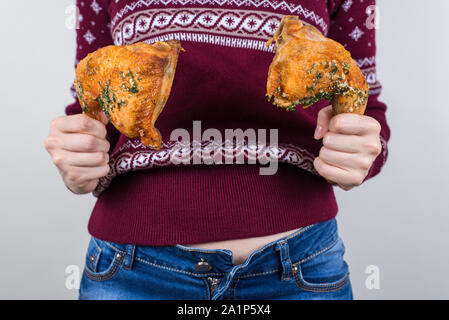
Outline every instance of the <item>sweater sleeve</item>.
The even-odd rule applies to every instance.
[[[382,88],[376,76],[376,53],[375,28],[373,19],[375,0],[329,0],[329,12],[331,19],[331,24],[328,36],[343,45],[351,54],[365,76],[370,87],[369,97],[365,114],[374,118],[381,124],[381,129],[380,138],[382,145],[382,151],[373,164],[368,175],[365,180],[370,178],[378,174],[386,161],[388,153],[387,143],[390,136],[390,130],[386,120],[386,112],[387,106],[378,99]]]
[[[90,1],[82,0],[77,0],[76,4],[78,12],[77,20],[78,24],[76,31],[76,40],[77,44],[75,64],[75,68],[82,59],[90,53],[102,47],[113,44],[113,43],[109,29],[110,24],[110,20],[108,12],[108,4],[109,0],[94,0]],[[72,83],[71,92],[75,100],[74,102],[66,107],[65,112],[68,115],[78,114],[82,112],[73,84]]]

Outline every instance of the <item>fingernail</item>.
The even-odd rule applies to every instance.
[[[314,135],[314,138],[317,140],[321,139],[322,135],[323,127],[319,125],[316,128]]]

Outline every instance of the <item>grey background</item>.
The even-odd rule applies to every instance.
[[[341,235],[346,244],[355,295],[357,299],[449,299],[449,256],[447,246],[449,242],[449,211],[447,206],[449,185],[449,128],[448,124],[449,112],[448,100],[449,42],[447,16],[449,1],[443,0],[423,1],[415,0],[379,0],[381,21],[377,36],[378,44],[378,76],[384,87],[381,99],[389,104],[388,118],[393,134],[389,145],[390,157],[381,175],[350,192],[336,191],[340,206],[339,221]],[[75,196],[66,190],[43,146],[50,120],[63,112],[64,106],[72,101],[68,89],[74,76],[73,64],[75,47],[74,31],[65,28],[65,8],[73,2],[69,0],[35,1],[0,1],[1,76],[0,81],[0,101],[2,122],[0,128],[0,272],[0,299],[72,299],[77,297],[77,291],[65,288],[65,268],[69,265],[83,265],[85,251],[89,238],[86,227],[94,199],[91,195]],[[380,267],[380,290],[368,290],[365,286],[365,269],[369,264]]]

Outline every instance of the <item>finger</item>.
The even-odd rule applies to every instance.
[[[83,169],[85,172],[83,176],[82,176],[86,182],[87,181],[88,181],[101,178],[105,176],[110,172],[110,168],[109,165],[103,165],[103,166],[91,168],[83,168]]]
[[[327,132],[323,139],[323,146],[329,149],[342,152],[351,153],[358,153],[362,148],[364,141],[362,137],[354,135],[348,135],[335,133],[331,132]]]
[[[351,190],[354,186],[337,185],[337,186],[346,191],[347,191]]]
[[[51,126],[52,130],[61,132],[66,133],[83,133],[93,135],[97,137],[102,138],[106,137],[106,130],[105,125],[101,122],[82,114],[76,115],[59,117],[53,120]]]
[[[335,116],[330,120],[329,127],[329,131],[337,133],[353,135],[366,135],[364,134],[379,132],[380,130],[380,126],[378,122],[371,117],[348,113],[343,113]]]
[[[109,120],[105,113],[104,112],[100,112],[99,114],[100,118],[100,121],[105,125],[107,125],[109,121]]]
[[[60,139],[62,145],[62,149],[73,152],[108,152],[110,147],[109,143],[106,139],[102,139],[91,135],[85,134],[78,134],[73,133],[69,134],[64,134]]]
[[[325,162],[319,157],[316,157],[314,161],[314,166],[318,173],[327,180],[338,184],[340,180],[336,178],[338,178],[342,175],[346,173],[346,170],[331,165]]]
[[[316,130],[315,128],[314,138],[317,140],[321,139],[328,130],[329,123],[332,117],[332,106],[327,106],[320,110],[318,114],[317,123]]]
[[[314,161],[315,168],[320,175],[328,180],[336,183],[341,186],[348,187],[359,185],[364,181],[362,175],[355,171],[348,171],[331,165],[325,162],[317,156]]]
[[[67,188],[72,192],[76,194],[85,194],[94,191],[99,182],[99,179],[95,179],[93,180],[87,181],[84,183],[77,185],[67,185]]]
[[[325,162],[331,165],[347,170],[353,169],[360,170],[368,170],[371,166],[372,162],[371,158],[367,155],[360,154],[354,153],[348,153],[337,151],[323,147],[320,151],[319,158]]]
[[[66,182],[72,185],[76,185],[81,186],[90,181],[101,178],[105,176],[110,172],[110,168],[107,164],[102,166],[89,168],[85,167],[74,167],[70,170],[66,172],[65,177]]]
[[[108,153],[104,152],[93,152],[89,153],[73,152],[62,150],[58,156],[54,156],[53,160],[58,167],[68,166],[81,167],[96,167],[106,165],[109,161],[109,157]]]

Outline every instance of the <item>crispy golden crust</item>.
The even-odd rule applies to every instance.
[[[276,41],[276,54],[269,68],[267,84],[267,95],[270,100],[274,96],[273,104],[293,110],[296,105],[301,104],[304,108],[319,100],[324,99],[331,101],[334,114],[346,112],[364,114],[368,97],[369,88],[365,78],[348,51],[340,44],[323,36],[316,28],[302,23],[296,16],[284,16],[273,38],[268,41],[267,45],[271,44],[272,40]]]
[[[99,112],[103,111],[115,127],[122,133],[130,138],[140,138],[143,144],[160,150],[162,142],[161,135],[154,125],[169,96],[181,46],[178,40],[149,44],[141,42],[127,46],[108,46],[100,49],[90,54],[79,63],[76,70],[75,88],[84,113],[92,118],[99,119]]]

